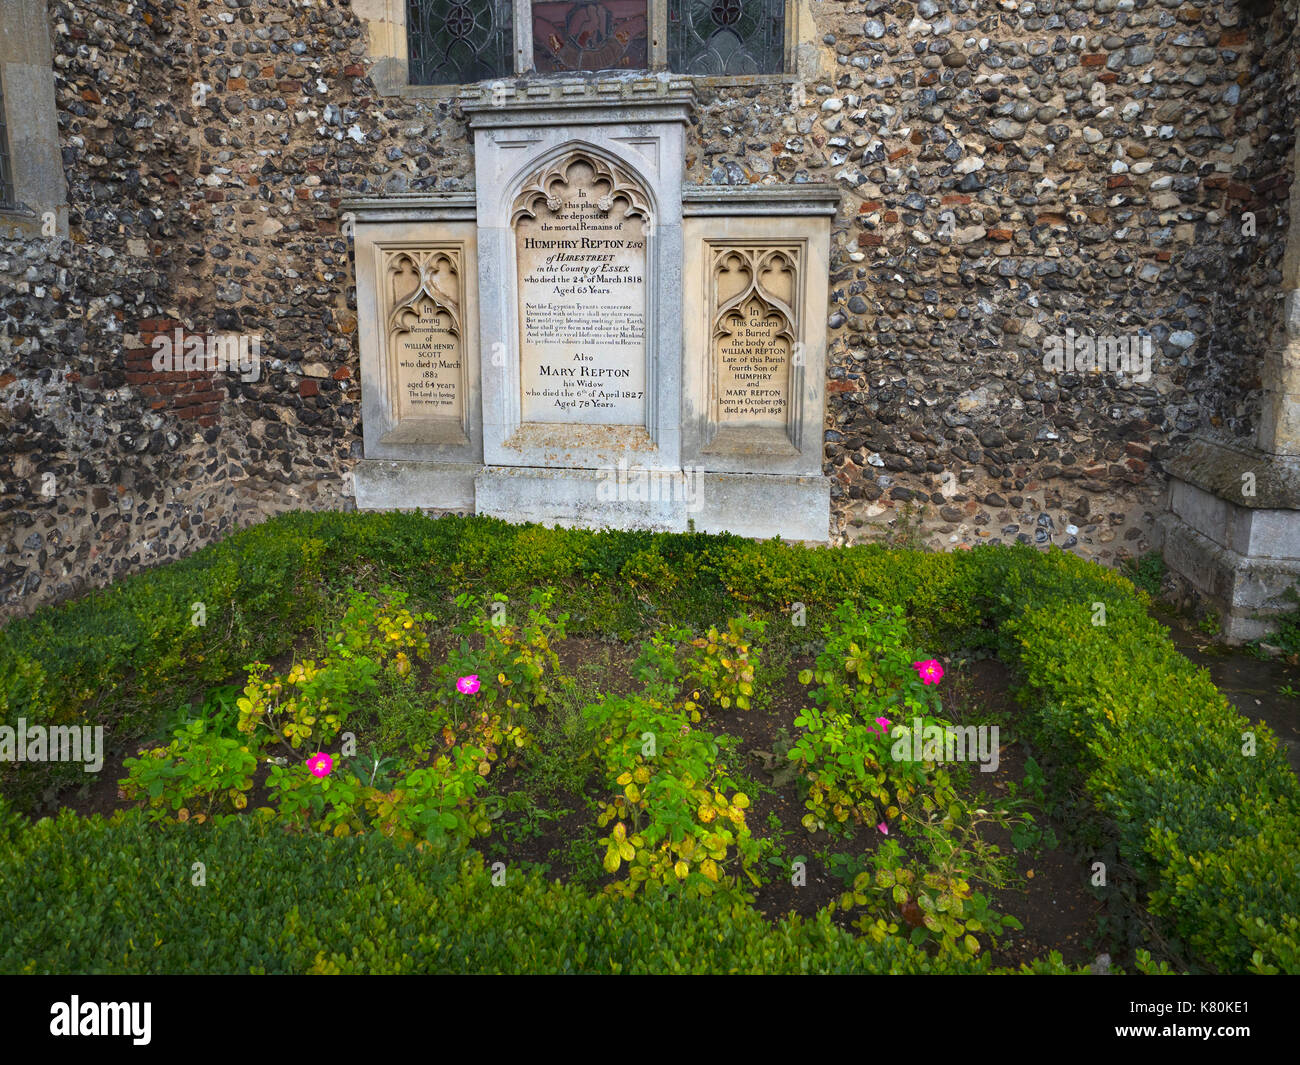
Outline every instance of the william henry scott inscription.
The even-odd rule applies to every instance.
[[[452,331],[450,315],[426,299],[405,315],[406,328],[397,335],[396,354],[399,418],[460,417],[461,358],[459,340]]]
[[[526,422],[577,422],[614,425],[644,425],[646,406],[646,236],[649,214],[643,196],[630,180],[600,160],[578,154],[538,172],[520,195],[515,211],[521,353],[521,419]]]
[[[463,355],[459,317],[461,302],[459,253],[450,250],[420,249],[387,253],[385,275],[389,306],[391,371],[394,387],[394,412],[397,420],[451,419],[459,422],[462,418]]]

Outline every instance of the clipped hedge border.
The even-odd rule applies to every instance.
[[[535,870],[512,869],[499,887],[479,855],[439,856],[396,847],[383,837],[285,836],[278,828],[251,816],[204,829],[188,824],[146,826],[137,812],[84,820],[66,812],[28,827],[11,826],[0,859],[0,892],[6,903],[5,935],[0,943],[0,972],[9,973],[734,973],[767,974],[992,972],[987,960],[939,962],[898,936],[879,944],[836,928],[825,913],[810,921],[793,915],[772,925],[751,907],[657,894],[629,900],[548,882]],[[1021,971],[1052,973],[1082,972],[1053,956]]]
[[[1055,755],[1149,893],[1151,907],[1189,958],[1210,970],[1300,971],[1300,786],[1269,729],[1238,716],[1202,670],[1181,656],[1146,611],[1147,599],[1120,575],[1056,550],[1045,554],[1024,546],[938,554],[863,546],[832,551],[698,534],[604,533],[512,525],[483,518],[430,520],[414,514],[292,514],[249,529],[181,561],[132,577],[86,599],[41,611],[0,631],[0,723],[21,716],[48,723],[91,721],[128,729],[186,693],[228,676],[249,659],[275,653],[328,608],[331,591],[351,581],[400,581],[413,595],[434,601],[466,589],[519,595],[535,584],[558,584],[572,632],[628,634],[653,619],[712,624],[738,604],[759,611],[787,610],[796,602],[827,613],[845,596],[902,603],[927,635],[995,649],[1020,678],[1035,742]],[[207,630],[189,625],[191,602],[207,603]],[[1245,732],[1254,732],[1255,755],[1241,754]],[[1105,608],[1105,625],[1094,624],[1098,603]]]

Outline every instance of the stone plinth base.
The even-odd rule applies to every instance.
[[[449,510],[475,512],[475,477],[481,468],[478,464],[454,464],[399,460],[370,460],[359,461],[354,469],[355,498],[358,509],[390,510],[409,509]]]
[[[627,471],[603,470],[486,466],[475,480],[477,512],[515,523],[531,522],[577,528],[645,529],[655,531],[684,531],[695,491],[681,471]]]
[[[695,526],[698,531],[714,533],[729,532],[750,538],[763,539],[779,536],[788,540],[825,542],[829,539],[830,517],[830,481],[822,476],[705,473],[700,475],[703,483],[702,506],[695,518]]]
[[[1229,642],[1240,642],[1268,635],[1274,616],[1295,609],[1295,603],[1283,597],[1287,589],[1300,582],[1300,458],[1268,454],[1211,441],[1197,441],[1167,466],[1171,477],[1168,511],[1157,520],[1165,563],[1221,614],[1221,633]]]
[[[728,532],[747,537],[827,542],[830,523],[829,480],[818,476],[715,473],[687,470],[587,469],[459,465],[365,459],[355,469],[356,501],[359,509],[464,510],[512,521],[595,529],[608,528],[682,532],[693,522],[696,530],[715,533]]]

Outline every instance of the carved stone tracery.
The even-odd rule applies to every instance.
[[[625,171],[593,154],[578,150],[551,162],[535,171],[524,183],[514,202],[510,221],[514,226],[523,218],[536,218],[536,205],[541,200],[553,214],[561,209],[563,201],[557,190],[571,186],[570,172],[577,166],[584,166],[592,171],[592,183],[605,186],[606,190],[595,203],[602,212],[610,211],[618,199],[627,204],[623,217],[639,216],[648,224],[652,216],[648,199],[638,183]]]
[[[458,250],[452,249],[407,250],[389,251],[385,257],[383,276],[388,295],[389,312],[387,326],[390,334],[410,327],[404,316],[413,313],[418,320],[420,299],[426,298],[448,315],[451,321],[451,330],[458,338],[462,338],[460,314],[462,280]]]
[[[714,308],[714,339],[729,331],[723,324],[730,313],[748,304],[751,298],[756,298],[769,311],[777,311],[786,324],[782,334],[793,344],[795,340],[796,317],[793,305],[798,269],[798,249],[791,247],[728,247],[713,248]]]

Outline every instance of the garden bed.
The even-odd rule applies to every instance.
[[[288,885],[303,886],[288,860],[395,863],[394,882],[434,869],[470,907],[469,885],[509,886],[482,913],[516,906],[540,944],[577,937],[614,967],[820,971],[1068,971],[1107,951],[1119,966],[1210,971],[1296,971],[1299,791],[1268,728],[1241,719],[1146,615],[1144,598],[1122,577],[1058,552],[994,548],[944,555],[874,549],[812,550],[721,537],[579,532],[410,515],[289,515],[96,595],[12,624],[0,634],[0,723],[104,724],[113,751],[88,789],[66,765],[8,765],[3,786],[16,808],[65,813],[36,827],[8,814],[0,878],[16,922],[57,881],[63,905],[88,904],[74,870],[77,838],[101,833],[121,846],[125,870],[177,844],[258,852]],[[447,915],[422,892],[401,896],[407,953],[372,958],[359,932],[340,932],[340,948],[306,956],[271,937],[250,953],[198,943],[240,906],[222,891],[185,892],[188,865],[116,888],[138,923],[126,944],[175,917],[195,940],[195,970],[390,970],[457,965],[428,945],[445,942]],[[744,929],[733,958],[698,943],[671,961],[629,941],[607,944],[592,921],[656,919],[664,943],[725,912]],[[997,769],[923,754],[907,740],[918,718],[925,727],[997,731]],[[16,930],[2,967],[59,972],[78,968],[70,949]],[[107,946],[100,971],[164,970],[166,957],[131,946],[120,958]],[[497,958],[475,948],[464,969],[547,968],[504,947]],[[307,760],[329,752],[329,772],[314,776]],[[204,602],[205,625],[193,625],[193,603]]]

